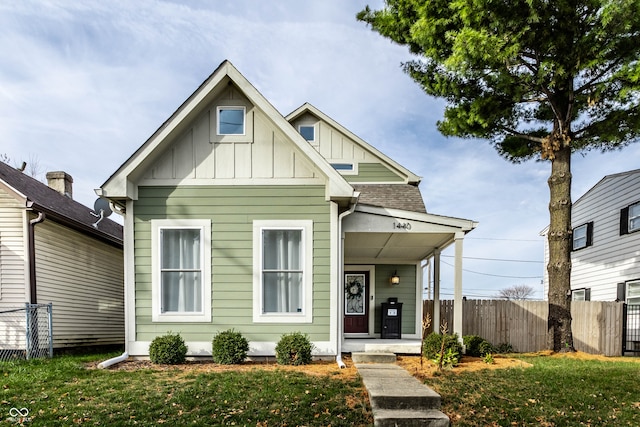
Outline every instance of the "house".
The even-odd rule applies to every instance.
[[[341,352],[360,351],[377,343],[400,349],[404,342],[412,345],[410,352],[419,349],[422,315],[422,261],[438,257],[442,249],[455,243],[456,291],[462,301],[462,245],[465,234],[477,225],[473,221],[427,213],[418,186],[420,178],[373,147],[311,105],[305,104],[284,118],[229,61],[224,61],[155,133],[96,191],[124,213],[126,348],[128,356],[147,356],[151,340],[170,331],[182,334],[192,356],[211,355],[211,340],[217,332],[233,328],[250,340],[250,356],[272,355],[282,334],[298,331],[308,334],[319,356],[340,356]],[[392,304],[383,320],[381,304]],[[456,326],[461,328],[461,308]]]
[[[617,300],[632,304],[640,304],[640,169],[606,176],[573,203],[572,210],[573,248],[571,255],[572,264],[571,279],[572,299],[577,300],[612,301]],[[548,278],[545,274],[545,296],[548,289]],[[548,246],[545,242],[545,259],[548,260]]]
[[[64,172],[51,172],[47,174],[49,186],[0,161],[0,311],[4,312],[30,304],[52,303],[53,348],[60,349],[69,347],[124,344],[123,261],[122,226],[106,218],[94,226],[97,221],[92,210],[72,199],[72,177]],[[0,315],[0,349],[22,348],[25,337],[8,332],[14,328],[7,323],[6,316]]]

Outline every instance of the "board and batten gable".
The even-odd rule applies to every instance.
[[[312,341],[328,341],[330,318],[330,205],[325,199],[325,187],[320,185],[312,186],[278,185],[263,186],[230,185],[226,186],[147,186],[138,188],[139,198],[135,205],[135,340],[143,343],[170,331],[179,332],[187,342],[209,342],[217,332],[232,328],[242,333],[250,341],[277,341],[283,333],[301,331],[308,334]],[[253,221],[266,219],[279,220],[313,220],[313,323],[279,323],[276,327],[269,323],[253,323]],[[212,311],[211,322],[175,323],[152,321],[151,222],[155,219],[206,219],[211,221],[211,284]]]
[[[314,139],[309,142],[323,157],[339,171],[348,182],[353,183],[403,183],[407,182],[407,176],[362,144],[333,125],[311,113],[307,112],[302,114],[290,122],[297,130],[302,126],[314,126]]]
[[[26,212],[21,204],[6,190],[0,185],[0,308],[13,308],[23,305],[28,298],[27,289],[28,269],[26,251]]]
[[[217,98],[191,123],[187,124],[186,130],[163,151],[158,160],[148,167],[138,185],[169,185],[193,183],[192,181],[207,180],[207,184],[214,180],[227,181],[236,180],[306,179],[317,184],[323,183],[314,168],[302,153],[294,147],[263,111],[256,107],[232,84]],[[245,135],[221,136],[216,133],[216,125],[217,110],[218,106],[233,106],[244,107],[246,112],[246,126]]]
[[[617,297],[617,283],[640,279],[640,232],[620,235],[620,215],[622,209],[640,200],[640,170],[606,176],[584,195],[574,202],[572,209],[572,227],[574,228],[593,221],[592,245],[572,252],[572,289],[591,288],[591,300],[612,301]]]

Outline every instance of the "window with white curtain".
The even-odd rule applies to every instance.
[[[307,220],[289,221],[263,220],[255,220],[254,225],[254,322],[311,322],[312,274],[312,221]]]
[[[178,322],[199,321],[211,321],[211,315],[210,232],[210,220],[152,220],[152,283],[152,316],[154,321],[174,321]]]

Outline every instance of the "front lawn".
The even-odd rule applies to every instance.
[[[126,426],[186,425],[311,426],[358,426],[371,425],[372,418],[362,383],[355,375],[344,374],[336,368],[327,374],[308,375],[303,369],[281,369],[272,365],[268,369],[254,368],[211,370],[195,370],[173,367],[157,369],[147,364],[140,369],[124,370],[101,370],[89,368],[92,362],[103,360],[113,355],[93,356],[65,356],[47,360],[35,360],[0,364],[3,384],[0,420],[9,419],[11,408],[28,408],[30,420],[23,425],[42,426],[95,425]]]
[[[593,357],[582,354],[567,355],[515,356],[521,361],[531,363],[532,367],[516,367],[504,369],[487,369],[456,372],[455,368],[439,375],[423,378],[425,383],[442,395],[443,411],[449,416],[453,426],[640,426],[640,365],[637,358],[615,358]]]

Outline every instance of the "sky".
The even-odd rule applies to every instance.
[[[25,160],[43,182],[47,171],[67,171],[74,179],[74,198],[91,208],[96,198],[95,191],[180,105],[226,58],[285,116],[307,101],[372,145],[423,178],[420,187],[428,212],[473,220],[480,224],[464,240],[463,294],[470,299],[496,297],[501,289],[526,284],[535,290],[532,298],[543,298],[543,238],[539,234],[549,222],[547,181],[551,163],[532,161],[515,165],[504,160],[487,141],[443,137],[435,128],[444,111],[445,101],[427,96],[401,69],[401,64],[411,59],[408,50],[380,36],[354,17],[363,7],[382,8],[382,0],[216,0],[171,1],[167,0],[26,0],[15,2],[0,0],[0,154],[16,165]],[[573,201],[597,183],[604,175],[640,168],[640,143],[615,152],[573,155]],[[441,299],[453,297],[453,256],[450,248],[442,256]]]

